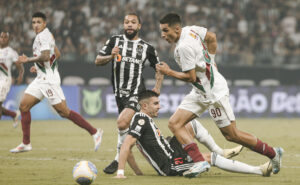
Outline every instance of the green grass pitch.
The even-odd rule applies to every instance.
[[[139,165],[145,175],[143,176],[135,176],[127,164],[125,171],[126,179],[117,179],[111,178],[115,175],[106,175],[101,170],[112,161],[115,155],[117,139],[116,119],[94,119],[90,121],[93,126],[104,128],[104,132],[103,141],[97,153],[93,151],[93,141],[91,136],[86,132],[67,120],[57,121],[33,121],[31,127],[31,141],[33,149],[31,152],[16,154],[10,154],[9,149],[16,147],[21,141],[21,126],[15,129],[12,126],[12,121],[0,121],[0,185],[74,185],[76,184],[72,177],[72,170],[74,165],[81,160],[91,160],[97,167],[98,171],[98,175],[93,184],[98,185],[120,184],[125,185],[178,185],[182,184],[187,185],[199,184],[208,185],[276,185],[280,184],[287,185],[293,185],[300,184],[300,136],[299,132],[300,128],[300,119],[239,119],[237,125],[242,130],[246,131],[255,135],[262,140],[273,146],[280,146],[284,148],[285,152],[283,158],[282,168],[279,174],[269,177],[262,177],[255,175],[241,174],[226,172],[215,167],[211,168],[209,172],[201,175],[200,177],[192,179],[187,179],[183,177],[161,177],[156,173],[135,147],[134,154]],[[230,143],[225,140],[216,126],[210,119],[198,119],[210,132],[220,146],[226,148],[237,146],[233,143]],[[234,158],[235,159],[254,165],[264,164],[268,159],[245,148],[240,155]],[[172,135],[167,127],[167,119],[156,119],[156,122],[165,136]],[[208,150],[199,144],[201,152]]]

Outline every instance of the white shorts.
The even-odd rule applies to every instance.
[[[199,94],[196,93],[192,91],[192,92],[185,96],[178,108],[186,110],[192,112],[199,117],[203,114],[204,111],[208,109],[210,115],[215,122],[218,127],[221,128],[228,126],[232,123],[230,122],[235,120],[235,117],[229,101],[229,97],[230,96],[226,95],[219,100],[214,103],[209,104],[201,102],[200,100],[202,99]]]
[[[11,85],[11,79],[7,78],[4,78],[0,79],[0,102],[4,102],[10,89]]]
[[[29,94],[41,100],[45,97],[47,98],[51,105],[55,105],[61,103],[65,98],[64,94],[60,85],[49,84],[43,83],[39,83],[34,80],[27,88],[25,91],[25,94]]]

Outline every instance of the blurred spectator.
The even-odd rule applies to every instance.
[[[300,1],[288,0],[242,0],[238,1],[228,0],[192,0],[188,1],[180,0],[157,1],[145,0],[83,0],[63,1],[59,0],[45,1],[28,0],[24,1],[18,0],[10,0],[8,4],[0,0],[0,15],[1,19],[0,30],[9,31],[12,35],[11,45],[19,52],[30,55],[32,51],[31,46],[35,35],[31,28],[30,18],[35,11],[42,11],[48,15],[48,25],[55,37],[58,46],[62,52],[62,60],[73,62],[92,62],[98,51],[104,44],[106,38],[113,34],[123,33],[122,26],[119,22],[123,19],[125,12],[136,11],[142,18],[142,28],[141,37],[147,40],[156,47],[162,60],[169,60],[172,55],[172,51],[160,37],[158,20],[164,14],[170,11],[179,13],[182,17],[184,24],[203,26],[216,33],[218,38],[218,56],[216,60],[219,65],[265,65],[298,64],[300,55],[300,6]]]

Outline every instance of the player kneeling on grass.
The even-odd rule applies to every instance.
[[[158,96],[155,92],[147,90],[139,94],[139,103],[141,107],[141,111],[136,113],[132,119],[129,131],[121,148],[119,160],[118,172],[116,178],[125,178],[124,173],[125,165],[129,155],[132,155],[131,148],[136,144],[139,149],[159,175],[166,176],[170,176],[183,175],[187,177],[195,177],[186,175],[194,164],[190,156],[183,150],[181,145],[174,136],[167,140],[164,137],[152,118],[157,116],[160,108],[160,104]],[[242,173],[255,174],[269,177],[272,171],[272,166],[270,162],[268,162],[260,166],[253,166],[237,161],[233,162],[233,161],[222,156],[225,151],[219,148],[205,129],[201,125],[198,121],[194,120],[185,126],[191,136],[201,142],[210,137],[210,142],[206,143],[206,146],[214,152],[203,155],[206,161],[202,163],[200,171],[204,172],[209,170],[211,165],[216,166],[226,171]],[[131,166],[131,167],[137,175],[144,175],[136,164]],[[238,154],[241,150],[240,146],[234,149],[231,153]],[[231,157],[234,155],[228,155],[225,157]]]

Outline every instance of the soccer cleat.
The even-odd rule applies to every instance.
[[[262,170],[262,175],[265,177],[270,177],[270,176],[272,172],[272,163],[269,161],[264,164],[260,166],[261,172]]]
[[[241,152],[244,147],[241,145],[238,146],[231,149],[223,149],[223,157],[224,157],[229,159],[237,155]]]
[[[14,121],[13,126],[15,128],[18,126],[19,122],[19,118],[20,114],[21,114],[19,110],[17,110],[16,113],[16,115],[13,120]]]
[[[32,150],[32,147],[30,143],[28,144],[21,143],[20,145],[19,145],[15,148],[10,150],[11,153],[14,153],[27,152]]]
[[[104,169],[103,168],[103,172],[107,174],[112,174],[116,172],[118,168],[118,161],[114,160]]]
[[[209,170],[210,168],[210,164],[206,161],[200,161],[202,162],[198,162],[194,164],[191,168],[183,173],[184,176],[189,178],[193,178],[198,176],[200,174]]]
[[[103,130],[101,128],[97,129],[97,132],[93,135],[94,143],[95,143],[94,150],[97,151],[101,144],[102,140]]]
[[[274,158],[272,159],[271,160],[273,171],[274,174],[276,174],[280,171],[281,165],[281,160],[284,150],[280,147],[275,147],[273,148],[276,154]]]

